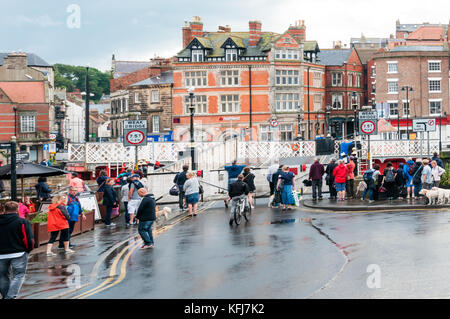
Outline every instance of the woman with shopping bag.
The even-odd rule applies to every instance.
[[[277,185],[277,189],[281,190],[282,206],[282,211],[291,210],[289,206],[294,204],[295,202],[293,197],[293,193],[292,193],[295,186],[294,177],[296,176],[291,172],[289,171],[289,167],[285,165],[284,167],[283,165],[282,171],[279,177]],[[283,185],[281,188],[281,184]]]

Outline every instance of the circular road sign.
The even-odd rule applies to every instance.
[[[429,121],[428,119],[428,125],[430,126],[434,126],[434,119],[430,119]]]
[[[376,126],[374,122],[375,121],[369,120],[365,120],[367,121],[363,121],[360,126],[361,132],[365,134],[372,134],[375,130]]]
[[[277,127],[278,125],[278,121],[276,120],[272,120],[271,119],[270,124],[272,127]]]
[[[125,139],[126,137],[127,142],[131,143],[129,144],[137,145],[142,143],[145,139],[145,135],[143,132],[136,130],[134,130],[127,133]]]

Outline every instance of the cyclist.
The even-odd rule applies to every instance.
[[[228,192],[230,192],[230,185],[236,181],[238,176],[246,166],[247,165],[239,165],[235,164],[238,162],[235,160],[234,159],[231,166],[225,166],[224,168],[228,173]],[[225,205],[228,209],[228,201],[224,199]]]
[[[249,193],[249,188],[247,184],[243,181],[245,177],[241,174],[239,174],[236,181],[230,185],[229,190],[229,196],[228,200],[231,200],[232,205],[231,207],[230,214],[230,218],[229,222],[230,226],[231,226],[233,222],[234,212],[235,209],[239,200],[244,198],[245,200],[245,208],[247,209],[249,205],[247,196]]]

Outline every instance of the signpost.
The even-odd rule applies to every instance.
[[[127,147],[128,146],[135,146],[135,164],[136,170],[138,167],[138,146],[147,146],[147,120],[128,120],[123,122],[123,145]]]
[[[416,132],[427,132],[427,152],[429,158],[430,156],[430,132],[435,132],[436,130],[436,119],[413,119],[413,131]],[[422,156],[423,142],[423,136],[422,134],[421,145],[421,154]]]
[[[11,200],[13,201],[17,201],[17,185],[16,164],[16,138],[17,137],[13,136],[10,143],[1,143],[0,145],[0,149],[8,149],[10,150],[11,160]]]
[[[16,161],[28,161],[29,159],[29,153],[27,152],[20,152],[16,154]]]
[[[378,112],[376,111],[361,111],[363,112],[359,112],[359,134],[363,135],[367,135],[368,141],[368,155],[369,167],[371,170],[372,166],[372,165],[370,153],[370,135],[374,135],[378,134],[377,130],[378,116]]]

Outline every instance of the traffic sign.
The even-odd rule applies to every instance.
[[[413,119],[413,132],[435,132],[436,130],[436,119]]]
[[[361,122],[360,120],[360,124],[359,129],[360,134],[364,134],[369,135],[377,134],[377,120],[364,120]]]
[[[359,112],[359,118],[360,122],[366,120],[378,120],[378,113],[375,109],[375,111],[363,111]]]
[[[277,127],[279,123],[278,122],[278,121],[274,119],[270,121],[270,125],[273,127]]]
[[[43,150],[44,150],[48,151],[49,149],[49,144],[43,144]]]
[[[53,139],[51,140],[56,139],[57,135],[55,134],[49,134],[49,139]]]
[[[123,129],[126,130],[145,129],[147,129],[147,121],[145,120],[127,120],[123,122]]]
[[[49,153],[56,153],[56,143],[49,143],[51,144],[47,144],[49,145],[49,150],[48,148]]]
[[[123,146],[143,146],[147,145],[147,120],[128,120],[123,122],[124,124],[123,135],[124,133],[123,140]]]
[[[125,137],[125,140],[132,145],[138,145],[142,143],[145,139],[145,135],[143,132],[136,130],[132,130],[127,133]]]
[[[1,143],[0,145],[0,149],[11,149],[11,144],[7,143]]]
[[[16,153],[16,160],[19,161],[28,161],[29,159],[29,153],[27,152],[18,152],[20,153]]]

